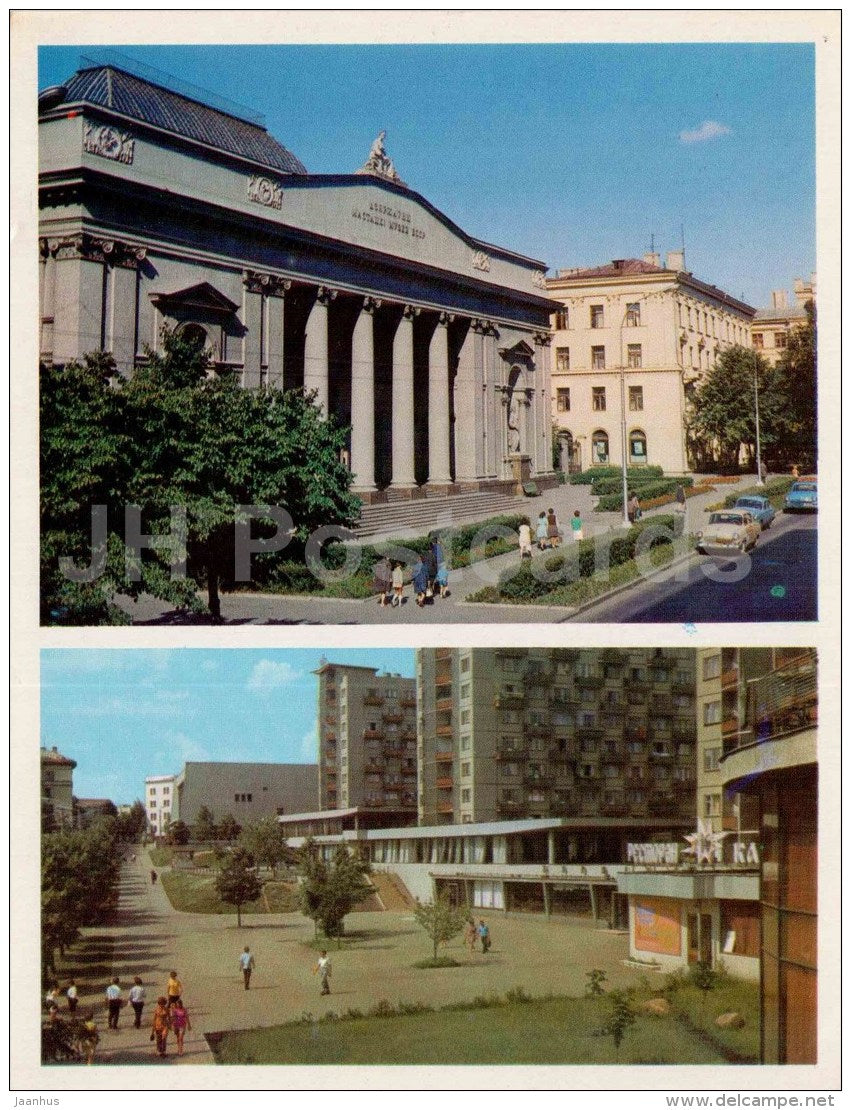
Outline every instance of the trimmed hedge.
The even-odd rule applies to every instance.
[[[640,494],[649,487],[658,485],[662,482],[671,483],[674,489],[679,483],[685,488],[690,488],[694,483],[694,479],[688,476],[677,478],[660,478],[654,475],[649,477],[642,476],[630,480],[628,476],[628,488]],[[622,493],[622,476],[616,477],[607,477],[593,483],[591,489],[592,495],[597,496]]]
[[[643,532],[650,527],[669,530],[670,536],[654,536],[648,550],[661,544],[668,544],[683,533],[683,514],[660,514],[634,525],[624,533],[614,533],[577,542],[543,562],[548,580],[543,581],[532,572],[536,567],[528,562],[504,572],[497,585],[500,600],[517,601],[529,601],[550,594],[560,585],[593,576],[597,568],[597,556],[602,544],[607,542],[609,551],[609,566],[614,567],[635,558],[636,545]]]
[[[669,478],[645,484],[635,491],[640,494],[640,500],[651,500],[675,492],[677,486],[691,484],[688,479]],[[622,508],[623,502],[622,492],[606,494],[600,497],[595,508],[595,512],[616,511]]]
[[[744,488],[727,495],[723,504],[723,508],[730,508],[734,506],[737,499],[744,496],[763,496],[769,499],[777,507],[795,482],[801,480],[789,476],[769,481],[765,486],[756,486]]]
[[[591,485],[598,479],[616,477],[620,476],[622,472],[621,468],[617,466],[599,466],[571,475],[569,480],[570,484],[583,485]],[[645,475],[660,479],[664,473],[662,466],[627,467],[627,476],[634,481],[640,480],[640,476]]]

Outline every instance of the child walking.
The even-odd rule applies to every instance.
[[[584,538],[583,529],[583,522],[579,511],[577,508],[574,512],[571,522],[571,527],[574,541],[580,541]]]
[[[182,1056],[184,1052],[184,1039],[186,1031],[192,1029],[187,1009],[181,999],[172,1005],[170,1014],[172,1028],[175,1034],[177,1045],[177,1052],[178,1056]]]

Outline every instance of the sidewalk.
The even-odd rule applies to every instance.
[[[375,597],[362,600],[256,593],[223,594],[221,601],[222,615],[225,624],[358,624],[533,623],[557,623],[568,619],[575,610],[562,607],[466,603],[466,599],[486,585],[494,585],[503,571],[520,563],[519,548],[465,568],[449,569],[449,596],[421,609],[415,605],[410,585],[406,586],[405,604],[400,608],[380,607]],[[525,513],[534,524],[540,511],[553,507],[564,535],[566,547],[570,545],[570,519],[577,508],[583,518],[585,538],[599,536],[622,527],[621,512],[594,513],[590,486],[565,484],[543,494],[519,503],[517,511]],[[753,476],[744,476],[735,483],[725,483],[708,492],[686,500],[685,532],[696,532],[706,520],[705,507],[721,500],[729,493],[755,483]],[[190,624],[185,615],[169,611],[162,603],[151,597],[123,605],[137,623],[166,624]],[[645,517],[676,514],[681,511],[674,502],[645,512]],[[547,559],[553,552],[534,549],[534,560]],[[381,542],[372,536],[366,543]],[[394,532],[390,539],[404,539]]]

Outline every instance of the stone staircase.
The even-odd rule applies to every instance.
[[[386,911],[393,912],[402,912],[410,909],[415,905],[415,901],[400,878],[393,873],[373,871],[370,875],[370,879],[378,897]]]
[[[355,529],[358,538],[381,536],[392,538],[427,534],[431,530],[484,519],[500,514],[522,512],[527,499],[511,493],[489,492],[472,492],[444,497],[433,497],[411,500],[399,500],[380,504],[364,505],[359,522]]]

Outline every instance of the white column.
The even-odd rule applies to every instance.
[[[420,310],[410,305],[405,305],[393,340],[392,361],[392,486],[408,488],[415,486],[414,431],[414,319]]]
[[[246,270],[243,274],[243,299],[242,322],[245,329],[242,344],[242,356],[243,364],[242,383],[245,388],[259,388],[261,381],[261,345],[263,301],[259,277]]]
[[[539,474],[552,472],[552,404],[550,363],[551,351],[550,346],[551,336],[546,333],[539,333],[536,337],[536,367],[535,372],[538,407],[536,470]]]
[[[448,377],[449,361],[448,328],[452,318],[449,314],[441,313],[429,346],[429,408],[428,417],[429,463],[428,483],[434,485],[445,485],[450,483],[450,441]]]
[[[354,479],[352,488],[354,492],[367,492],[375,490],[375,418],[374,363],[374,312],[381,302],[366,296],[354,328],[352,338],[351,439],[351,468]]]
[[[291,287],[291,280],[277,278],[273,283],[270,292],[268,310],[268,368],[267,383],[270,388],[282,389],[284,384],[284,333],[286,306],[286,293]]]
[[[482,428],[481,383],[481,335],[475,330],[479,321],[472,321],[459,354],[459,363],[454,385],[455,399],[455,452],[456,480],[473,481],[482,474],[480,465],[483,440]]]
[[[306,394],[315,391],[314,403],[326,418],[328,413],[329,370],[328,361],[329,346],[328,333],[328,306],[336,296],[336,291],[320,286],[305,327],[304,370],[304,390]]]
[[[484,397],[486,428],[486,475],[494,478],[501,474],[502,449],[501,444],[501,429],[504,418],[501,394],[497,387],[497,370],[496,329],[485,320],[483,341],[484,383]]]

